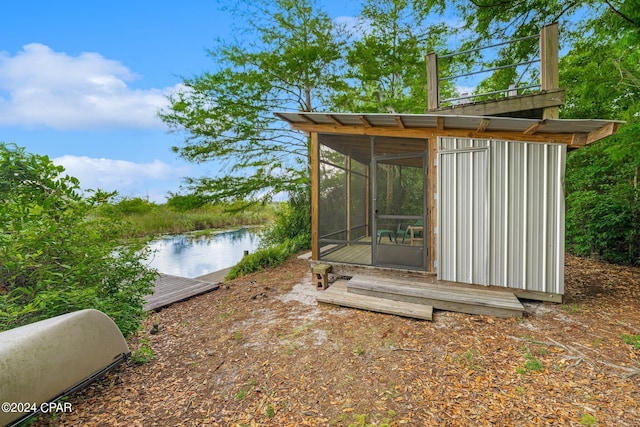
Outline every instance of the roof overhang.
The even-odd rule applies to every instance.
[[[346,134],[396,136],[419,138],[427,138],[437,136],[444,136],[538,142],[567,144],[571,148],[578,148],[614,134],[622,121],[587,119],[548,119],[544,120],[493,116],[451,115],[429,114],[338,113],[300,112],[275,112],[275,116],[289,123],[293,129],[310,132],[337,134]]]

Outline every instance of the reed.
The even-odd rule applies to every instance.
[[[234,211],[232,206],[218,205],[209,205],[186,211],[178,211],[164,204],[160,205],[148,203],[134,209],[126,208],[117,204],[103,206],[98,212],[98,216],[122,215],[130,225],[129,233],[121,237],[141,237],[162,234],[177,234],[185,232],[218,228],[226,228],[251,225],[262,225],[274,220],[274,207],[270,205],[253,206],[239,211]]]

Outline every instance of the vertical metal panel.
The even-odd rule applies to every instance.
[[[562,294],[564,290],[564,191],[563,184],[566,149],[564,145],[501,141],[493,141],[447,138],[441,138],[439,144],[438,201],[439,217],[438,230],[439,265],[438,274],[439,279],[479,284],[486,284],[537,291]]]
[[[439,246],[440,262],[438,272],[441,279],[468,283],[489,284],[488,266],[489,230],[487,221],[489,209],[489,170],[488,141],[466,139],[442,138],[440,145],[439,164],[439,227]]]

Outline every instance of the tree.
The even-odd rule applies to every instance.
[[[127,226],[116,217],[93,217],[94,208],[114,195],[98,191],[90,198],[83,198],[79,193],[79,183],[77,179],[64,174],[64,168],[53,164],[48,157],[31,154],[16,146],[0,143],[0,258],[0,331],[69,312],[94,307],[112,317],[125,336],[137,330],[144,316],[144,295],[151,292],[157,273],[145,267],[143,243],[138,241],[121,242],[120,237],[122,229]]]
[[[169,107],[159,115],[172,129],[186,132],[185,144],[173,149],[188,161],[203,162],[215,160],[225,166],[222,176],[187,179],[187,185],[193,192],[211,201],[256,200],[268,200],[279,193],[300,191],[299,187],[308,185],[309,179],[308,169],[309,142],[306,137],[290,130],[273,115],[274,111],[283,110],[315,111],[323,108],[331,93],[344,85],[339,73],[343,43],[340,39],[339,32],[326,13],[318,10],[313,0],[278,0],[274,2],[258,0],[250,3],[240,3],[244,9],[235,8],[232,14],[247,26],[236,31],[243,36],[242,41],[228,42],[219,40],[217,47],[209,52],[219,67],[217,71],[204,73],[184,81],[185,89],[171,98]]]
[[[351,112],[378,112],[423,113],[427,106],[427,97],[426,54],[436,50],[445,50],[447,27],[443,24],[426,25],[426,15],[421,6],[422,2],[414,2],[407,0],[366,0],[363,5],[358,27],[358,34],[352,36],[353,40],[347,49],[348,71],[345,76],[350,85],[349,89],[339,94],[333,102],[336,109]],[[443,93],[451,93],[451,88],[445,84],[441,89]]]

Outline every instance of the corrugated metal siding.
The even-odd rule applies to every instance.
[[[566,149],[564,145],[450,138],[441,138],[439,145],[438,200],[439,211],[438,274],[439,279],[487,285],[494,285],[560,294],[564,293],[564,191],[563,186]]]

